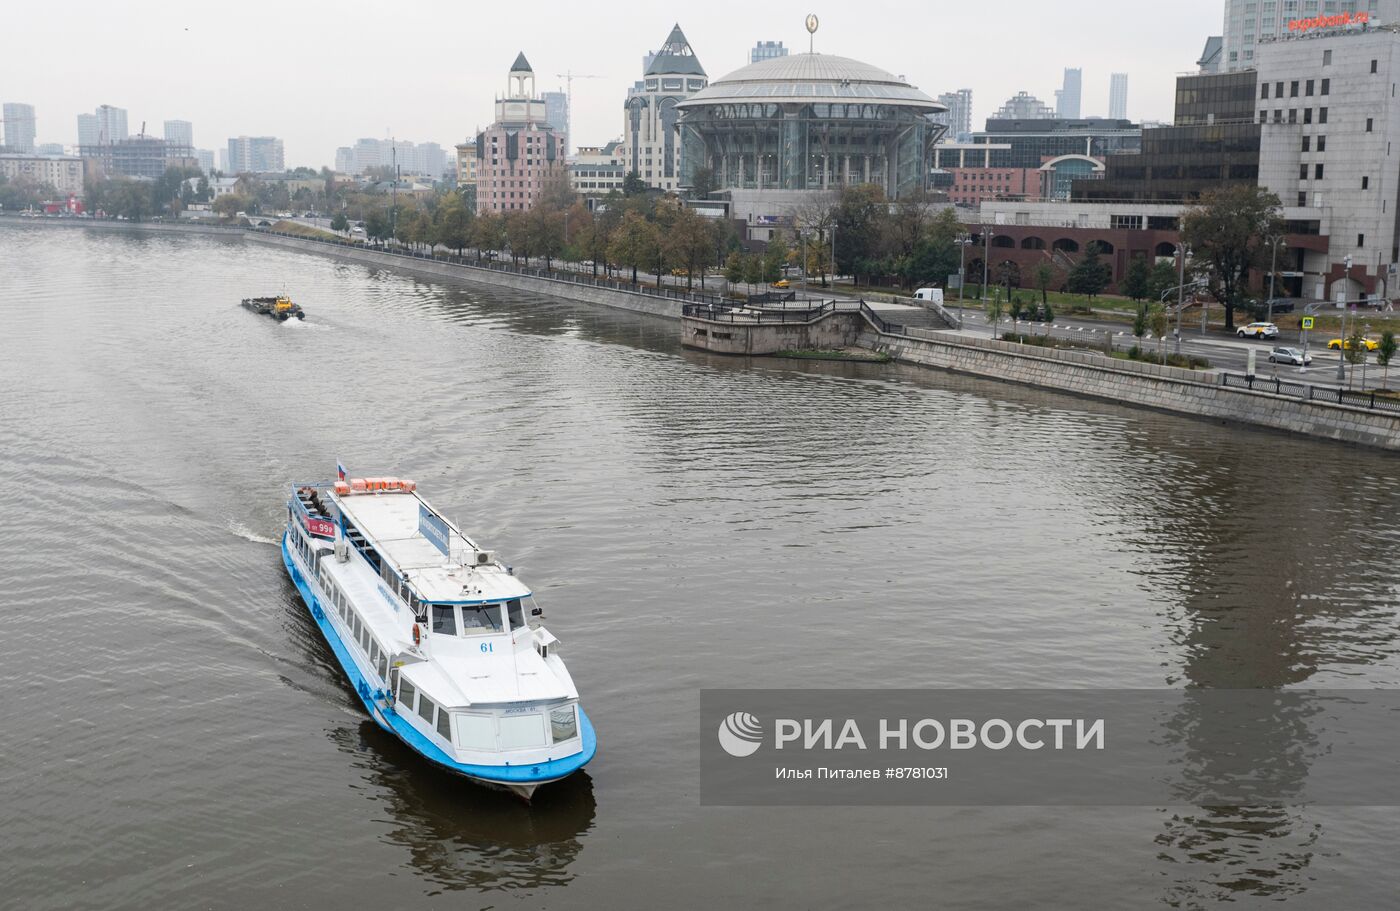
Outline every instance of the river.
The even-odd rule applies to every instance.
[[[1378,907],[1392,903],[1400,880],[1393,861],[1400,812],[1392,809],[730,809],[699,806],[697,709],[701,687],[856,688],[1400,687],[1395,458],[1385,454],[912,368],[731,359],[681,350],[675,323],[496,289],[453,287],[232,238],[116,233],[0,225],[0,482],[7,491],[0,535],[0,656],[9,672],[3,704],[1,906],[18,908],[629,907],[1189,907],[1231,898],[1241,907]],[[599,754],[583,775],[542,791],[531,808],[434,771],[368,721],[290,583],[276,549],[289,481],[330,476],[338,457],[355,473],[414,477],[433,502],[506,560],[539,595],[599,734]],[[308,310],[306,323],[279,325],[238,308],[239,297],[285,290]]]

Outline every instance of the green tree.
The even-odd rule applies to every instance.
[[[1125,296],[1136,302],[1141,300],[1149,295],[1151,268],[1145,256],[1135,256],[1131,260],[1119,285],[1119,291]]]
[[[1148,304],[1149,312],[1148,323],[1153,333],[1157,338],[1159,351],[1159,361],[1165,364],[1165,337],[1168,325],[1168,320],[1165,308],[1156,304]]]
[[[761,281],[770,282],[777,282],[782,276],[782,269],[787,263],[792,252],[786,241],[780,236],[774,235],[770,240],[762,258]]]
[[[333,217],[330,224],[331,230],[342,232],[349,230],[349,220],[343,212],[337,212]]]
[[[1065,287],[1070,293],[1083,294],[1091,299],[1104,290],[1111,276],[1110,267],[1100,261],[1101,249],[1097,243],[1091,243],[1084,256],[1071,270]]]
[[[838,237],[836,269],[839,273],[851,275],[858,283],[863,276],[867,281],[871,278],[874,264],[880,260],[882,253],[882,241],[885,234],[885,221],[888,217],[888,203],[883,190],[877,184],[859,184],[843,188],[836,202],[834,220]]]
[[[708,219],[688,208],[681,210],[666,233],[664,241],[668,249],[667,255],[669,260],[683,267],[687,273],[687,289],[693,289],[694,276],[707,262],[711,247],[711,240]]]
[[[1137,340],[1137,344],[1140,349],[1142,340],[1148,330],[1148,317],[1146,305],[1140,303],[1137,308],[1132,326],[1132,332]]]
[[[1388,388],[1388,368],[1399,346],[1395,333],[1389,329],[1382,333],[1377,351],[1377,363],[1384,368],[1382,388]]]
[[[458,193],[447,193],[433,214],[434,231],[437,241],[450,249],[457,251],[458,255],[471,243],[472,233],[472,217]],[[336,226],[333,220],[332,227]]]
[[[629,198],[645,194],[647,186],[635,169],[627,173],[624,178],[622,190],[624,196]]]
[[[563,251],[565,245],[564,216],[562,211],[538,205],[529,213],[533,226],[534,245],[538,254],[544,257],[546,270],[552,269],[553,260]]]
[[[724,275],[727,282],[731,285],[740,283],[745,281],[747,269],[746,255],[737,249],[729,253],[724,266]]]
[[[1180,283],[1176,267],[1169,261],[1164,260],[1156,263],[1150,268],[1144,296],[1150,300],[1160,300],[1165,292],[1176,288]]]
[[[488,212],[478,216],[474,221],[472,228],[472,244],[476,247],[478,254],[478,261],[482,251],[488,251],[494,254],[506,248],[507,242],[504,217],[498,213]]]
[[[1035,288],[1040,291],[1042,306],[1048,311],[1049,307],[1048,300],[1048,290],[1055,278],[1055,268],[1048,262],[1042,262],[1036,265],[1034,273]]]
[[[714,170],[707,167],[699,167],[694,170],[690,190],[690,197],[696,199],[703,199],[718,189],[718,182]]]
[[[999,296],[999,288],[998,295],[992,299],[986,302],[986,312],[991,331],[992,338],[996,337],[1000,319],[1003,314],[1003,306]]]
[[[1277,195],[1252,184],[1205,191],[1200,198],[1199,205],[1186,211],[1181,220],[1182,240],[1192,248],[1194,257],[1208,267],[1212,293],[1225,305],[1225,329],[1233,329],[1234,308],[1242,303],[1247,290],[1250,271],[1263,261],[1264,237],[1281,232],[1280,201]]]

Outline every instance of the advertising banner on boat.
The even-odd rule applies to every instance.
[[[310,517],[306,517],[304,521],[307,530],[311,535],[326,538],[335,538],[335,524],[332,520]]]
[[[419,508],[419,532],[428,540],[446,557],[450,557],[450,531],[445,521],[430,512],[426,506],[420,503]]]

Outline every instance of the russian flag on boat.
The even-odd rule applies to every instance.
[[[342,462],[338,460],[337,465],[337,479],[344,482],[347,478],[347,472]]]

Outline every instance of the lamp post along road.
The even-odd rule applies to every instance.
[[[1268,238],[1272,247],[1272,256],[1269,286],[1269,294],[1267,322],[1272,323],[1272,315],[1276,291],[1277,261],[1278,246],[1283,238],[1277,235],[1272,235]]]
[[[1178,303],[1176,318],[1175,337],[1176,354],[1180,354],[1181,348],[1181,322],[1184,305],[1184,271],[1186,259],[1190,251],[1184,244],[1178,244],[1180,254],[1179,267]]]
[[[1349,308],[1348,300],[1350,296],[1350,270],[1353,258],[1348,254],[1344,259],[1344,285],[1343,308],[1341,327],[1339,351],[1339,360],[1337,374],[1339,385],[1344,384],[1346,379],[1346,348],[1347,344],[1346,325],[1347,312]]]
[[[991,237],[991,232],[987,230],[985,224],[983,228],[984,252],[984,271],[983,280],[981,288],[981,300],[985,302],[987,299],[986,290],[989,279],[989,245]]]

